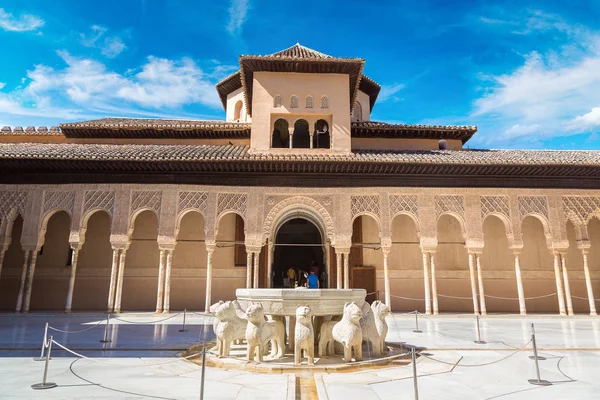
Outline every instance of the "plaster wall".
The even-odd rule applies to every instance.
[[[352,138],[352,150],[438,150],[438,140],[434,139],[410,139],[376,138]],[[447,140],[449,150],[458,150],[462,149],[462,142],[459,140]]]
[[[362,121],[369,121],[370,119],[370,99],[368,95],[363,92],[359,90],[357,93],[356,102],[357,100],[360,104],[362,109]]]
[[[226,108],[226,121],[251,122],[251,118],[247,114],[244,96],[243,88],[240,88],[230,93],[227,97]],[[238,101],[242,101],[242,107],[239,120],[234,119],[235,106]]]
[[[294,116],[309,116],[329,120],[331,133],[331,150],[338,152],[349,152],[351,147],[349,81],[348,75],[338,74],[313,74],[295,73],[258,72],[254,73],[253,89],[251,150],[256,151],[269,151],[273,121],[272,114],[289,115],[295,120]],[[298,97],[298,108],[290,108],[290,99],[293,94]],[[313,96],[314,102],[313,108],[306,108],[305,100],[308,95]],[[329,108],[321,109],[321,96],[328,96]],[[274,97],[277,95],[281,96],[283,103],[281,107],[274,108]],[[289,151],[298,151],[298,149],[293,149]]]

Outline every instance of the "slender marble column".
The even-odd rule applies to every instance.
[[[3,262],[6,250],[8,250],[4,247],[0,248],[0,276],[2,270]]]
[[[251,251],[247,250],[247,260],[246,281],[246,288],[252,288],[252,270],[253,256]]]
[[[563,287],[561,279],[560,266],[560,254],[555,252],[553,255],[553,261],[556,285],[558,301],[559,305],[559,311],[562,316],[566,315],[565,304],[563,293]]]
[[[126,257],[126,250],[125,248],[120,251],[119,269],[118,273],[116,291],[115,300],[114,313],[121,313],[122,288],[123,289],[124,272]]]
[[[65,312],[70,314],[72,307],[73,297],[77,266],[79,249],[79,245],[71,249],[72,252],[71,271],[67,296],[66,303]]]
[[[468,255],[469,269],[471,285],[472,295],[473,300],[474,314],[477,315],[479,314],[479,311],[477,295],[477,290],[475,274],[474,259],[477,255],[474,253],[469,253]]]
[[[428,253],[424,251],[422,254],[423,256],[423,261],[424,283],[425,310],[426,315],[431,315],[431,298],[430,289],[429,270],[429,266]]]
[[[480,309],[481,315],[487,315],[486,303],[485,299],[484,286],[482,276],[481,257],[479,253],[474,254],[476,257],[477,273],[479,289],[480,303]]]
[[[435,265],[435,254],[433,251],[431,254],[430,252],[431,274],[431,284],[433,304],[433,314],[438,316],[439,312],[438,300],[437,289],[437,285]]]
[[[255,288],[259,288],[259,257],[260,253],[258,252],[254,252],[254,256],[253,275],[254,273],[253,280],[253,287]]]
[[[160,248],[159,255],[159,261],[158,284],[157,290],[156,307],[156,313],[161,313],[163,310],[164,286],[165,265],[164,254],[165,250]]]
[[[111,272],[110,279],[108,299],[107,312],[112,313],[114,309],[117,273],[119,264],[119,249],[113,247],[113,252]]]
[[[29,312],[33,281],[38,253],[37,251],[33,251],[31,257],[29,265],[28,274],[27,281],[26,279],[25,293],[23,305],[23,312]]]
[[[384,282],[385,298],[385,302],[387,306],[391,309],[391,289],[389,273],[388,258],[390,252],[390,248],[382,248],[383,255],[384,269]]]
[[[30,250],[24,250],[24,263],[22,269],[19,290],[17,299],[17,303],[15,308],[15,312],[21,312],[22,308],[23,299],[26,279],[27,275],[27,270],[29,258],[32,251]]]
[[[526,315],[526,306],[523,287],[521,275],[519,256],[519,253],[515,253],[515,272],[516,276],[518,293],[520,313],[522,315]]]
[[[268,247],[267,260],[267,283],[266,287],[271,289],[273,284],[272,279],[273,271],[272,267],[273,257],[273,244],[269,243]]]
[[[343,253],[344,271],[344,286],[345,290],[350,288],[350,284],[349,263],[349,253]]]
[[[562,267],[563,279],[564,283],[565,291],[566,302],[568,315],[571,316],[575,314],[573,308],[571,295],[570,290],[570,285],[568,277],[568,272],[566,262],[566,254],[562,253],[560,255]]]
[[[590,315],[594,316],[598,315],[596,310],[594,297],[592,284],[591,283],[591,279],[588,262],[588,257],[589,249],[581,249],[583,260],[584,272],[585,276],[588,299],[590,311]]]
[[[214,247],[209,248],[207,245],[207,266],[206,287],[205,310],[205,312],[209,312],[212,301],[211,297],[212,283],[212,262]]]
[[[309,148],[312,149],[313,147],[313,142],[314,134],[310,134],[310,143]]]
[[[336,268],[337,274],[336,272],[337,277],[336,288],[341,289],[343,285],[342,260],[342,254],[338,251],[336,251]]]
[[[172,261],[172,257],[173,251],[173,249],[166,250],[166,263],[164,296],[163,313],[168,313],[170,310],[170,287],[171,279]]]

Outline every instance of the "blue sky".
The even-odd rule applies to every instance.
[[[526,2],[465,0],[457,1],[345,1],[189,0],[118,0],[89,1],[1,0],[0,5],[0,126],[55,125],[62,122],[112,116],[207,119],[225,119],[213,84],[237,69],[239,54],[268,54],[299,43],[330,55],[365,58],[365,73],[383,86],[372,116],[373,120],[417,124],[478,125],[479,133],[468,143],[471,148],[501,148],[600,149],[600,0]]]

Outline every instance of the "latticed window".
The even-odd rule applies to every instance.
[[[306,99],[306,108],[313,108],[313,97],[311,96],[307,96]]]
[[[280,95],[276,95],[274,98],[274,106],[275,108],[283,106],[282,105],[282,97]]]
[[[292,96],[291,97],[290,104],[290,108],[298,108],[298,97],[294,95]]]
[[[327,109],[329,108],[329,104],[328,97],[326,96],[322,96],[321,99],[321,108],[323,109]]]

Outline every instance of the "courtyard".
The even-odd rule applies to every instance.
[[[200,399],[201,366],[181,358],[181,353],[192,346],[214,340],[211,315],[187,312],[185,329],[183,329],[183,312],[159,315],[148,313],[127,313],[114,315],[106,331],[106,315],[85,313],[71,315],[43,313],[24,315],[5,314],[0,317],[0,363],[1,377],[0,397],[4,399],[22,398],[123,398]],[[387,319],[389,330],[387,341],[417,347],[422,355],[417,360],[418,399],[596,399],[600,355],[600,320],[587,316],[561,317],[546,315],[515,316],[491,315],[480,319],[481,340],[486,344],[477,344],[477,322],[473,315],[418,316],[420,333],[415,333],[415,314],[395,313]],[[412,364],[399,364],[391,366],[345,373],[308,376],[289,374],[260,374],[206,367],[204,399],[414,399]],[[57,384],[55,388],[39,391],[32,390],[31,385],[42,381],[44,362],[32,360],[39,356],[46,321],[55,342],[49,363],[48,380]],[[546,359],[539,361],[541,378],[552,382],[551,386],[533,386],[527,380],[536,377],[535,364],[532,359],[531,327],[534,323],[539,356]],[[106,335],[110,342],[102,343]]]

